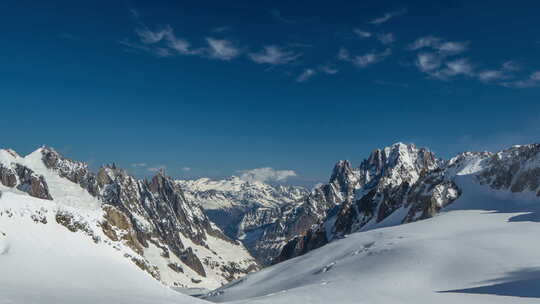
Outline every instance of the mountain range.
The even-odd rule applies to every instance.
[[[45,256],[53,256],[51,262],[65,278],[72,275],[60,261],[77,256],[80,262],[100,269],[107,265],[116,265],[140,284],[144,281],[156,281],[176,289],[199,288],[199,292],[216,289],[204,297],[212,301],[253,301],[275,303],[308,299],[314,303],[331,301],[317,289],[325,290],[329,284],[339,291],[338,303],[356,303],[355,284],[370,286],[365,298],[384,303],[402,295],[408,304],[409,292],[428,293],[427,287],[449,292],[439,296],[444,301],[460,301],[453,293],[492,277],[491,269],[499,275],[540,263],[535,258],[540,248],[534,245],[534,235],[540,212],[540,144],[514,146],[499,152],[465,152],[447,160],[439,158],[431,150],[410,144],[397,143],[374,151],[356,167],[344,160],[336,163],[328,182],[309,190],[303,187],[265,184],[234,177],[222,180],[203,178],[195,180],[175,180],[161,171],[150,179],[139,179],[113,164],[104,166],[94,173],[85,163],[67,159],[50,147],[43,147],[24,157],[9,149],[0,150],[0,258],[11,260],[3,269],[11,273],[10,282],[0,279],[1,283],[33,288],[39,278],[44,279],[48,274],[31,252],[35,250]],[[397,287],[391,271],[404,280],[413,272],[423,278],[434,270],[444,272],[445,277],[435,277],[431,284],[418,283],[418,289],[395,288],[396,292],[384,299],[373,291],[381,292],[379,284]],[[477,275],[471,275],[456,259],[480,259],[483,255],[492,267],[478,261]],[[430,269],[412,263],[423,254]],[[518,255],[523,260],[503,263],[503,259]],[[28,275],[17,273],[16,267],[28,267]],[[455,249],[451,246],[476,246],[478,241],[478,252],[467,247]],[[528,254],[516,252],[518,246],[528,249]],[[439,297],[428,294],[425,298],[437,302]],[[504,242],[516,246],[515,250],[506,248]],[[159,293],[158,288],[148,290],[147,294]],[[515,289],[511,289],[506,296],[516,296]],[[490,296],[477,301],[496,301]],[[69,249],[76,244],[85,251]],[[440,246],[448,251],[442,252],[432,246]],[[531,269],[535,283],[537,270]],[[404,266],[410,272],[399,272]]]

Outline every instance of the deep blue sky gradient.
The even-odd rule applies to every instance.
[[[510,60],[519,66],[508,81],[524,80],[540,68],[540,3],[534,1],[486,1],[268,1],[88,1],[5,1],[0,2],[0,118],[2,128],[0,146],[12,148],[25,155],[43,144],[53,146],[71,158],[87,161],[95,167],[113,161],[139,175],[150,174],[143,168],[133,168],[130,164],[143,162],[151,166],[166,166],[169,175],[181,177],[222,177],[253,168],[270,167],[280,170],[294,170],[298,175],[291,183],[308,184],[327,180],[334,162],[346,158],[357,164],[375,148],[402,141],[429,147],[444,158],[465,150],[494,150],[516,144],[537,142],[540,136],[540,90],[536,84],[526,88],[484,83],[474,77],[460,76],[445,80],[430,77],[415,66],[416,53],[406,47],[420,37],[432,35],[451,41],[468,42],[468,51],[456,56],[469,58],[476,70],[493,69]],[[195,46],[204,46],[206,36],[232,40],[243,52],[239,57],[228,61],[195,56],[176,56],[164,58],[124,46],[121,41],[137,42],[135,30],[142,22],[152,30],[170,24],[177,36],[188,40]],[[339,48],[345,48],[357,55],[385,49],[376,39],[361,39],[352,32],[356,28],[378,33],[393,33],[397,41],[391,45],[392,55],[363,69],[337,59]],[[259,50],[265,45],[278,45],[303,55],[289,64],[272,66],[253,63],[246,54]],[[294,80],[305,70],[332,63],[339,71],[335,76],[319,73],[302,84]],[[379,25],[369,24],[369,20],[397,11],[403,13]],[[138,11],[139,19],[134,18],[130,10]],[[226,31],[214,32],[219,27],[227,27]]]

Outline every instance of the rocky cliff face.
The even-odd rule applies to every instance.
[[[259,268],[257,264],[240,243],[225,236],[218,227],[213,224],[204,213],[200,205],[187,199],[178,184],[161,172],[149,180],[140,180],[131,176],[125,171],[113,165],[103,167],[96,173],[91,172],[85,164],[64,158],[52,148],[44,147],[24,158],[11,151],[5,150],[0,151],[0,180],[5,187],[17,190],[38,198],[62,202],[69,201],[78,204],[75,191],[86,192],[86,197],[79,200],[91,201],[91,205],[102,210],[103,215],[99,225],[105,235],[112,241],[121,242],[130,248],[137,254],[130,257],[136,265],[158,279],[173,286],[190,287],[196,286],[213,288]],[[77,217],[69,214],[58,214],[57,221],[73,231],[85,230],[86,225],[78,222]],[[49,192],[49,185],[54,186],[54,191]],[[31,168],[41,172],[36,174]],[[93,234],[89,229],[88,234]]]
[[[326,216],[302,233],[292,238],[283,248],[274,262],[280,262],[305,253],[352,232],[369,229],[384,221],[388,225],[406,223],[432,217],[456,200],[464,191],[459,185],[459,176],[473,176],[477,183],[487,186],[492,190],[519,192],[528,191],[540,197],[540,144],[535,144],[515,147],[496,153],[483,152],[479,153],[471,152],[463,153],[446,162],[437,158],[429,150],[399,143],[389,147],[375,151],[356,168],[351,168],[348,162],[341,161],[336,166],[329,184],[323,185],[319,190],[331,188],[340,190],[320,204],[322,206],[337,205],[333,212],[326,212]]]

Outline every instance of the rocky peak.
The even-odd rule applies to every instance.
[[[330,178],[329,182],[335,185],[340,192],[343,189],[347,189],[353,184],[357,181],[357,172],[354,171],[349,161],[345,160],[341,160],[335,165]]]
[[[421,175],[442,165],[443,161],[435,157],[433,153],[425,148],[418,148],[412,144],[395,143],[391,146],[376,150],[371,153],[369,157],[362,162],[359,168],[360,172],[361,186],[371,184],[377,184],[381,178],[385,179],[384,183],[391,185],[398,185],[403,182],[414,183]]]

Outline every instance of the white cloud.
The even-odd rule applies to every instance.
[[[534,72],[529,75],[526,79],[504,84],[506,86],[514,87],[519,88],[523,88],[540,87],[540,70]]]
[[[411,50],[418,50],[422,48],[431,47],[440,43],[441,39],[433,36],[424,36],[426,37],[421,37],[416,40],[411,44],[407,47]]]
[[[182,167],[181,170],[185,172],[191,171],[193,169],[190,167]]]
[[[309,69],[305,69],[296,79],[297,82],[305,82],[317,74],[317,73],[314,69],[308,68]]]
[[[238,171],[241,173],[240,178],[245,181],[252,182],[258,181],[259,182],[264,182],[283,181],[291,177],[297,176],[296,172],[292,170],[276,170],[270,167],[259,168],[250,170]]]
[[[379,53],[375,52],[366,53],[366,54],[354,57],[353,58],[346,49],[342,48],[338,53],[338,57],[340,60],[352,62],[352,63],[361,68],[364,68],[371,65],[379,62],[383,60],[393,52],[389,48]]]
[[[349,61],[351,57],[351,56],[348,50],[344,48],[340,48],[340,49],[337,56],[338,58],[339,59],[345,61]]]
[[[216,33],[220,33],[227,32],[232,30],[232,27],[228,26],[220,26],[222,27],[218,27],[211,29],[211,32]]]
[[[497,82],[501,85],[507,85],[504,83],[500,83],[501,80],[509,79],[514,77],[513,73],[521,68],[519,66],[515,61],[510,60],[503,63],[499,69],[489,69],[481,71],[477,75],[479,80],[485,83],[492,83]]]
[[[206,38],[207,43],[209,48],[208,49],[208,55],[212,58],[223,60],[230,60],[235,58],[240,55],[241,51],[231,41],[224,39]]]
[[[441,58],[436,54],[432,53],[420,53],[418,54],[417,55],[416,66],[423,72],[430,72],[437,69],[441,66],[442,62]]]
[[[135,29],[135,32],[138,36],[141,42],[145,44],[153,44],[157,43],[161,41],[168,35],[172,32],[172,28],[168,25],[166,25],[166,26],[162,28],[155,31],[150,30],[149,28],[145,26],[141,27]]]
[[[440,72],[445,76],[470,75],[469,76],[473,74],[473,66],[467,58],[461,58],[456,60],[450,61],[445,63],[446,66],[447,67]]]
[[[483,82],[490,82],[507,78],[503,71],[499,70],[484,70],[478,73],[478,78]]]
[[[147,163],[134,163],[130,165],[135,168],[146,167],[147,165]]]
[[[406,12],[405,10],[401,10],[399,11],[394,11],[387,13],[380,17],[370,20],[368,23],[376,25],[379,25],[384,23],[395,17],[402,15]]]
[[[508,71],[515,71],[520,70],[520,68],[519,64],[512,60],[511,60],[504,62],[502,65],[502,69]]]
[[[466,51],[468,48],[468,42],[444,42],[436,47],[439,51],[439,52],[447,54],[457,54]]]
[[[191,49],[191,44],[186,40],[181,38],[177,38],[172,30],[171,32],[166,35],[167,46],[178,53],[184,55],[189,55],[200,54],[202,50],[195,50]]]
[[[327,64],[319,67],[320,71],[324,72],[323,73],[329,74],[331,75],[336,74],[340,71],[332,64]]]
[[[202,54],[202,49],[196,50],[191,49],[191,44],[185,39],[176,37],[172,28],[168,25],[156,30],[152,30],[143,24],[134,30],[141,43],[134,43],[127,40],[121,41],[120,43],[130,48],[144,51],[160,57],[170,57],[176,54],[189,55]]]
[[[459,75],[471,76],[475,76],[473,64],[467,58],[451,59],[451,57],[468,50],[468,42],[445,41],[439,37],[431,36],[427,36],[419,38],[409,45],[407,49],[414,51],[425,49],[431,49],[427,51],[418,52],[415,64],[419,70],[437,79],[446,80]],[[486,73],[484,77],[490,77]]]
[[[452,77],[459,76],[457,75],[474,76],[474,67],[470,61],[466,58],[462,58],[450,61],[444,62],[442,57],[436,54],[432,53],[419,53],[417,56],[416,66],[423,72],[431,76],[443,80],[447,80]]]
[[[392,33],[382,33],[377,35],[377,39],[383,44],[385,45],[393,43],[396,39],[394,34]]]
[[[360,38],[368,38],[372,36],[373,34],[370,32],[359,29],[353,29],[354,33]]]
[[[458,54],[463,52],[468,49],[468,42],[444,41],[443,39],[433,36],[424,36],[426,37],[421,37],[416,40],[408,46],[408,50],[419,50],[423,48],[431,48],[446,56]]]
[[[266,46],[260,51],[255,53],[249,53],[249,58],[253,61],[260,64],[264,64],[277,65],[289,63],[297,59],[301,54],[290,51],[285,50],[279,47],[274,45]]]

